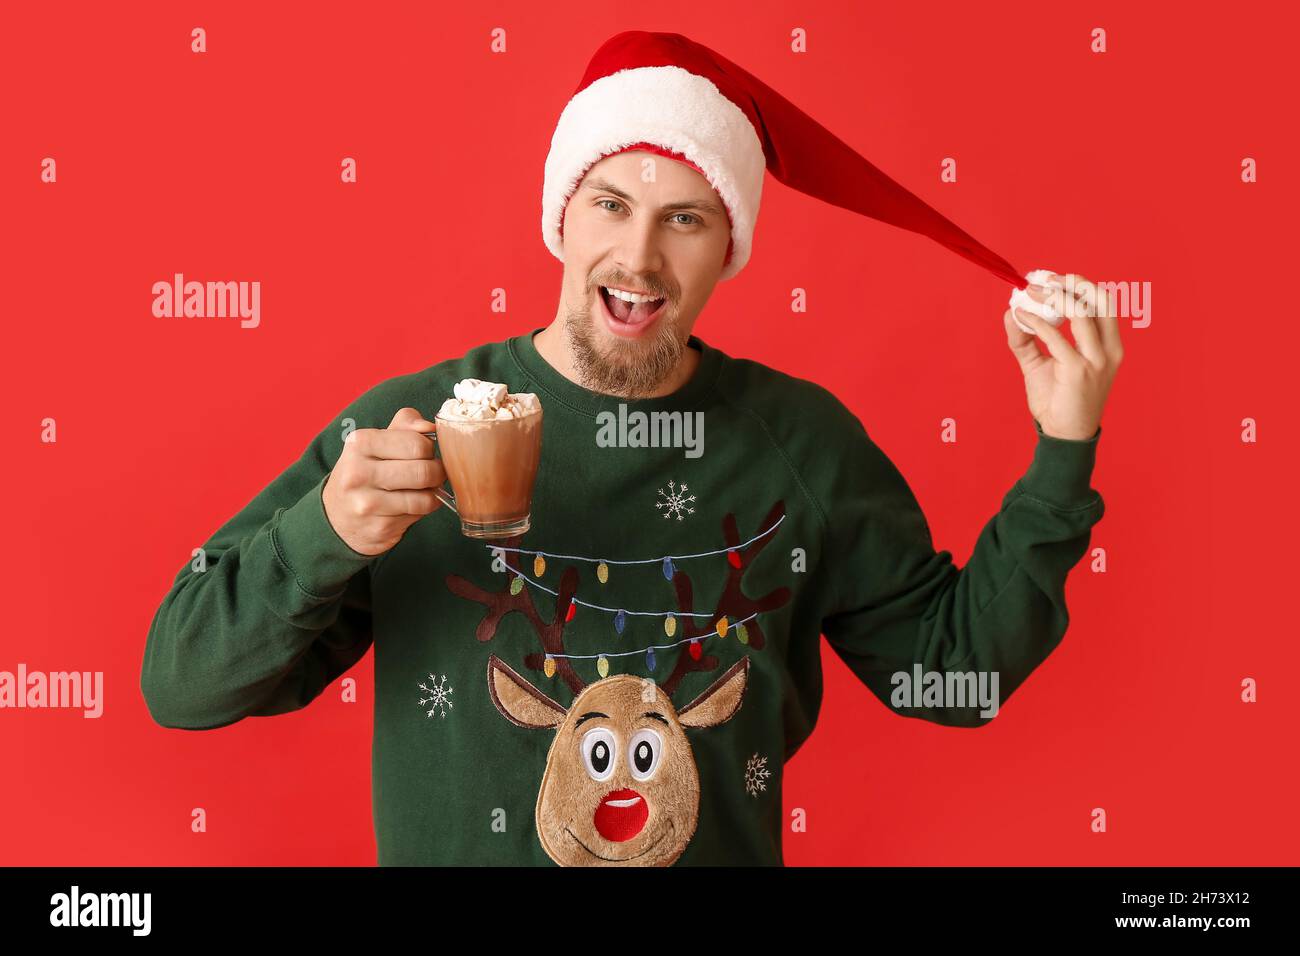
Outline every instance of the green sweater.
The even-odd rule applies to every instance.
[[[206,569],[181,568],[150,625],[141,687],[153,719],[164,727],[201,730],[304,708],[374,646],[373,806],[379,865],[782,864],[782,768],[815,727],[822,696],[820,634],[880,701],[901,715],[955,727],[982,727],[995,711],[976,700],[976,679],[1000,705],[1061,641],[1069,620],[1063,589],[1105,507],[1090,483],[1098,438],[1074,442],[1039,434],[1032,462],[983,529],[964,568],[933,546],[927,522],[902,475],[845,406],[823,387],[690,340],[703,355],[693,379],[671,396],[630,402],[582,389],[543,360],[528,333],[378,384],[344,408],[291,465],[205,543]],[[403,405],[432,417],[460,379],[473,377],[537,393],[545,416],[530,532],[507,541],[477,542],[460,534],[457,516],[445,507],[415,523],[396,547],[376,558],[356,553],[336,534],[323,511],[322,490],[349,426],[384,428]],[[637,413],[680,413],[677,446],[636,430]],[[966,687],[966,700],[937,693]]]

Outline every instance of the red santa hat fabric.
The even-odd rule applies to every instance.
[[[590,167],[605,156],[632,149],[650,149],[691,165],[705,176],[725,204],[731,225],[731,245],[720,279],[732,278],[749,262],[765,170],[786,185],[837,206],[925,235],[1021,289],[1028,283],[1012,265],[885,174],[776,91],[715,51],[677,33],[629,31],[612,36],[596,51],[576,91],[560,115],[545,166],[542,221],[543,238],[550,251],[563,262],[562,231],[566,204]]]

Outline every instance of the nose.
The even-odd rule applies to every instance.
[[[648,216],[633,218],[620,232],[619,242],[615,251],[614,260],[617,267],[634,276],[660,272],[663,265],[663,258],[659,243],[657,224]]]
[[[593,825],[602,837],[613,842],[623,842],[637,836],[644,828],[648,819],[648,809],[644,797],[632,788],[620,788],[605,795],[596,809],[593,819]]]

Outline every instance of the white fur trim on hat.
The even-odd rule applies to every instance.
[[[675,66],[629,68],[593,81],[569,101],[559,119],[545,164],[542,223],[543,239],[552,253],[563,262],[560,222],[565,206],[590,166],[609,153],[638,142],[648,142],[681,153],[701,169],[727,207],[731,218],[732,260],[721,272],[720,279],[732,278],[748,261],[759,207],[766,161],[758,135],[746,114],[706,78]]]

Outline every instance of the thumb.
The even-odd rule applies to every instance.
[[[1023,371],[1027,372],[1031,370],[1043,361],[1044,357],[1037,344],[1037,335],[1024,332],[1017,323],[1011,309],[1008,309],[1004,315],[1004,324],[1007,332],[1009,348]]]
[[[1064,365],[1069,364],[1079,356],[1064,335],[1052,322],[1024,309],[1014,309],[1015,317],[1020,318],[1034,329],[1037,337],[1047,348],[1052,358]]]

